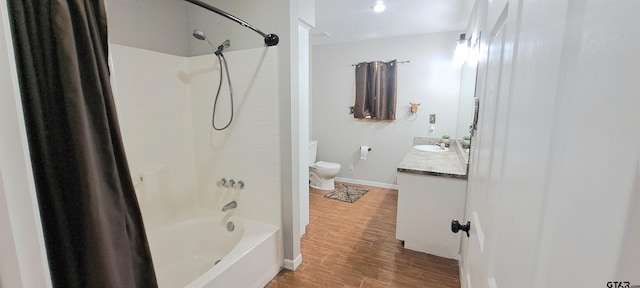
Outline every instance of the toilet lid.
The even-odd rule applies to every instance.
[[[340,168],[340,164],[336,163],[321,161],[319,161],[315,163],[317,167],[323,168],[334,169],[338,169]]]

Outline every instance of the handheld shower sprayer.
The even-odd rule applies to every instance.
[[[212,50],[215,50],[215,54],[220,56],[222,52],[225,48],[229,48],[231,44],[230,45],[230,40],[226,40],[220,45],[219,45],[216,50],[204,32],[197,29],[193,31],[193,37],[199,40],[205,41]]]
[[[196,29],[192,34],[196,39],[200,40],[205,41],[217,57],[219,62],[221,71],[219,79],[218,89],[215,96],[212,114],[212,120],[211,124],[214,129],[220,131],[225,129],[229,127],[233,120],[234,115],[233,92],[230,78],[226,60],[222,52],[226,48],[230,48],[230,40],[226,40],[220,45],[215,49],[204,32]],[[226,74],[229,89],[230,105],[231,115],[229,120],[225,126],[221,127],[216,126],[215,122],[218,99],[219,99],[221,89],[223,80],[223,76],[222,72]]]
[[[209,47],[213,50],[215,50],[212,44],[209,40],[204,32],[200,30],[194,30],[193,33],[194,38],[198,39],[199,40],[205,41]]]

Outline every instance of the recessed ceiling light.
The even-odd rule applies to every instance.
[[[386,5],[384,3],[380,2],[377,3],[371,7],[374,12],[380,13],[386,10]]]

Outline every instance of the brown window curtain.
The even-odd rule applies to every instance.
[[[397,84],[397,60],[387,62],[378,61],[370,62],[364,62],[356,65],[356,81],[354,113],[355,118],[363,119],[367,118],[379,120],[395,120],[396,116]]]
[[[121,137],[109,80],[106,14],[103,1],[95,0],[8,0],[9,10],[30,152],[50,271],[54,287],[158,287],[141,215],[130,176]]]

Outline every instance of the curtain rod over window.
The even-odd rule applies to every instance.
[[[395,63],[401,64],[410,63],[410,61],[398,61]],[[352,64],[351,66],[356,66],[360,63],[356,64]]]
[[[227,18],[261,35],[264,39],[265,45],[270,46],[276,46],[279,42],[279,37],[275,34],[267,34],[239,18],[222,10],[201,1],[197,0],[183,0],[215,13]]]

